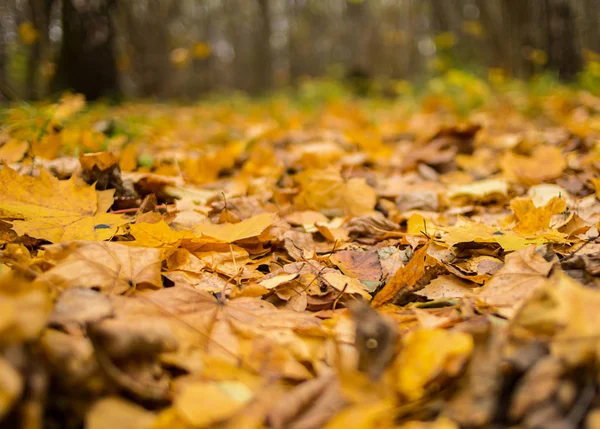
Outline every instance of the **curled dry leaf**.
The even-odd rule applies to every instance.
[[[400,292],[412,291],[413,288],[425,273],[425,260],[427,256],[427,251],[429,244],[426,245],[417,250],[410,261],[404,267],[400,267],[393,276],[379,292],[372,301],[372,305],[376,307],[380,306],[395,299],[397,294]]]
[[[334,372],[328,372],[312,380],[307,381],[299,385],[284,395],[273,405],[268,414],[268,421],[273,429],[293,428],[298,429],[313,429],[321,428],[340,409],[344,406],[345,402],[340,391],[340,385]]]
[[[497,307],[500,314],[511,317],[536,290],[544,286],[552,269],[559,259],[548,248],[541,246],[531,246],[522,250],[507,255],[504,267],[495,273],[491,278],[479,291],[478,297],[487,303]]]

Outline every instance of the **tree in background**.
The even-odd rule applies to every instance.
[[[88,99],[93,100],[104,96],[115,95],[119,92],[118,76],[113,45],[115,33],[110,14],[115,2],[114,0],[98,0],[94,1],[80,0],[62,0],[62,12],[63,34],[57,73],[54,85],[56,90],[69,89],[84,94]]]
[[[48,96],[46,81],[55,69],[53,91],[68,89],[83,92],[91,98],[114,93],[121,87],[128,96],[193,98],[205,92],[226,88],[256,93],[283,85],[296,83],[306,76],[342,76],[354,73],[380,79],[422,79],[451,67],[481,72],[491,67],[504,69],[508,75],[525,79],[539,72],[551,71],[564,80],[574,79],[588,58],[599,58],[600,44],[599,0],[191,0],[0,0],[0,58],[2,90],[6,97],[9,86],[16,96],[31,99]]]

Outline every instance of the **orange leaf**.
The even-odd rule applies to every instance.
[[[425,264],[426,254],[429,246],[429,242],[424,246],[416,251],[412,259],[403,267],[399,268],[390,280],[375,297],[372,302],[373,307],[378,307],[392,300],[401,289],[408,288],[412,288],[425,273]]]

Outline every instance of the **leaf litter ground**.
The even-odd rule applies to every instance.
[[[317,104],[283,96],[261,101],[230,99],[188,106],[130,103],[117,106],[87,105],[79,95],[66,95],[56,104],[14,106],[4,112],[0,140],[0,245],[0,420],[9,427],[168,428],[413,428],[442,429],[498,427],[551,428],[600,428],[599,360],[600,268],[598,224],[600,220],[600,100],[588,93],[562,88],[541,95],[525,91],[488,95],[487,102],[465,113],[456,108],[461,101],[438,95],[416,100],[356,100],[343,96]]]

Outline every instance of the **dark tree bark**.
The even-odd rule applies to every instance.
[[[582,68],[583,63],[581,53],[581,48],[578,42],[577,32],[575,26],[575,13],[569,0],[545,0],[546,30],[547,40],[548,66],[551,69],[557,71],[561,79],[569,79],[575,76]]]
[[[26,97],[29,99],[36,99],[43,98],[44,94],[44,89],[40,77],[40,72],[41,66],[48,58],[50,46],[49,29],[50,12],[53,4],[53,0],[29,0],[29,5],[33,24],[38,32],[39,36],[38,40],[31,46],[31,51],[28,60],[28,64],[26,80]]]
[[[70,89],[85,95],[87,99],[94,100],[104,96],[112,96],[118,93],[118,77],[113,46],[114,33],[114,27],[111,19],[110,12],[115,0],[99,0],[95,1],[79,0],[63,0],[62,16],[63,20],[63,32],[62,43],[55,87],[58,90]]]
[[[272,86],[272,56],[270,40],[271,38],[271,16],[269,0],[258,0],[259,12],[259,20],[257,28],[257,32],[255,42],[255,55],[256,73],[253,88],[253,92],[260,92]]]
[[[8,84],[7,80],[6,71],[6,55],[5,40],[3,24],[2,20],[0,18],[0,103],[6,102],[9,98]],[[0,7],[0,13],[5,11]]]

